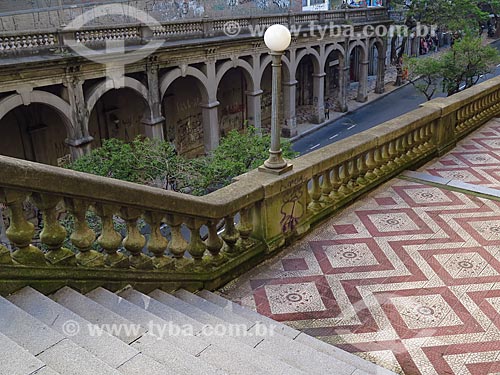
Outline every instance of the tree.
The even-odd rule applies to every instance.
[[[493,47],[489,46],[483,46],[480,38],[468,36],[465,36],[454,44],[452,49],[442,56],[443,69],[443,91],[445,91],[450,95],[458,92],[462,89],[468,88],[474,85],[478,82],[482,75],[489,73],[491,70],[500,60],[499,52]]]
[[[227,185],[231,183],[233,178],[259,166],[268,158],[271,141],[269,135],[258,135],[255,128],[249,127],[246,133],[240,133],[234,130],[221,140],[219,147],[210,154],[204,157],[193,159],[187,159],[176,154],[175,150],[169,142],[139,137],[130,144],[117,139],[104,140],[102,147],[94,149],[91,153],[80,158],[66,167],[74,170],[122,180],[195,195],[203,195]],[[282,149],[285,158],[293,158],[298,155],[292,150],[290,142],[283,142]]]
[[[265,160],[269,157],[269,150],[271,143],[271,137],[267,134],[259,135],[254,127],[249,127],[245,133],[241,133],[235,130],[230,131],[222,140],[220,144],[215,150],[207,159],[207,165],[204,182],[202,188],[208,191],[211,191],[226,185],[230,184],[233,178],[257,167],[263,164]],[[298,154],[292,150],[290,141],[282,142],[283,157],[289,159],[295,158]]]
[[[494,66],[500,61],[500,56],[498,51],[494,48],[490,46],[483,46],[480,38],[473,36],[467,35],[456,42],[451,49],[439,56],[435,56],[416,58],[406,58],[405,65],[409,71],[411,82],[417,90],[424,94],[429,101],[436,94],[438,86],[442,85],[443,90],[449,96],[477,84],[482,75],[489,73]]]

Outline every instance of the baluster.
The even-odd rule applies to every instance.
[[[12,260],[10,251],[4,246],[0,244],[0,264],[4,265],[8,264],[12,264]]]
[[[356,181],[357,185],[366,185],[368,182],[366,178],[365,179],[368,170],[367,161],[366,163],[367,151],[359,156],[359,175]]]
[[[34,193],[31,198],[33,202],[42,213],[43,224],[43,228],[40,234],[40,240],[48,249],[45,257],[49,263],[53,265],[76,266],[77,262],[76,261],[75,254],[70,250],[63,247],[64,242],[66,238],[67,232],[65,228],[61,225],[57,219],[57,212],[56,208],[61,199],[61,198],[51,195]]]
[[[320,202],[325,204],[327,205],[332,203],[332,199],[330,198],[330,194],[332,191],[332,186],[330,176],[331,170],[328,170],[324,172],[322,177],[321,192]]]
[[[416,155],[413,150],[414,146],[414,138],[413,131],[409,131],[411,132],[407,135],[407,150],[406,157],[408,161],[409,161],[413,160],[416,156]]]
[[[226,244],[225,253],[230,257],[235,257],[238,252],[236,246],[239,237],[239,233],[236,229],[234,224],[234,220],[233,216],[227,216],[225,219],[225,229],[221,236]]]
[[[253,241],[249,239],[252,232],[253,232],[253,228],[252,211],[251,207],[247,207],[240,211],[240,221],[236,228],[239,231],[240,239],[237,245],[243,251],[247,250],[253,246]]]
[[[131,254],[129,258],[130,266],[136,269],[154,269],[153,260],[142,252],[146,244],[146,238],[138,231],[137,222],[141,215],[141,212],[137,209],[125,207],[121,209],[121,217],[125,220],[127,227],[127,234],[122,243],[125,249]]]
[[[19,264],[28,265],[46,265],[46,261],[43,252],[31,244],[32,239],[35,233],[35,226],[24,217],[23,204],[27,195],[24,193],[5,189],[0,191],[0,197],[10,211],[10,224],[6,232],[7,237],[16,249],[12,254],[12,259]]]
[[[377,149],[372,149],[367,152],[366,165],[367,170],[365,175],[366,179],[370,180],[374,180],[377,179],[377,174],[376,176],[375,169],[377,168],[377,164],[375,160],[375,153]]]
[[[321,210],[322,207],[320,202],[321,192],[319,180],[321,176],[317,175],[313,176],[312,183],[312,188],[310,192],[310,195],[312,199],[312,201],[309,207],[312,211],[317,211]]]
[[[358,162],[357,157],[355,157],[350,160],[349,165],[350,167],[348,168],[350,176],[350,178],[348,182],[348,187],[354,192],[357,188],[357,178],[359,175]]]
[[[79,250],[76,259],[79,266],[92,268],[101,267],[105,266],[104,256],[91,248],[96,238],[96,233],[87,225],[86,214],[89,207],[89,203],[84,201],[73,199],[65,199],[65,206],[73,217],[74,223],[74,229],[70,236],[71,243]]]
[[[97,215],[101,218],[102,226],[102,232],[98,239],[98,244],[105,251],[104,261],[106,266],[114,268],[129,268],[130,264],[128,257],[123,253],[118,251],[122,243],[122,237],[114,228],[113,216],[118,210],[118,208],[110,206],[105,206],[98,204],[95,207]]]
[[[426,151],[426,147],[427,148],[425,144],[426,142],[426,136],[425,127],[422,126],[422,127],[418,129],[419,133],[420,142],[419,149],[422,153]]]
[[[374,150],[374,156],[375,166],[374,171],[373,171],[376,176],[379,177],[383,176],[384,174],[383,170],[381,168],[383,167],[384,163],[382,156],[382,152],[383,146],[377,146]]]
[[[395,152],[394,163],[399,166],[404,164],[404,162],[402,159],[403,151],[402,142],[402,138],[400,137],[394,141],[395,147]]]
[[[147,212],[144,216],[146,223],[150,226],[151,230],[150,238],[147,243],[147,247],[150,252],[154,255],[153,262],[155,269],[170,269],[174,267],[174,262],[171,258],[164,255],[168,245],[167,239],[162,235],[161,230],[162,220],[164,215],[159,213],[153,212]]]
[[[169,226],[171,231],[171,238],[169,243],[166,249],[174,256],[175,269],[181,269],[189,265],[190,261],[184,257],[185,253],[188,247],[188,243],[183,237],[181,232],[182,218],[177,216],[171,215],[166,215],[166,222]]]
[[[224,257],[221,254],[221,250],[223,246],[223,240],[219,237],[217,228],[218,220],[211,220],[207,222],[208,232],[208,237],[205,243],[206,247],[211,254],[211,258],[210,262],[215,266],[218,266],[224,263],[225,261]]]
[[[381,158],[382,164],[380,167],[380,168],[383,173],[387,173],[390,172],[391,169],[389,168],[388,164],[390,157],[388,151],[389,145],[390,144],[386,143],[385,144],[381,146]]]
[[[201,240],[199,231],[203,223],[198,219],[191,218],[187,220],[186,224],[190,231],[191,235],[189,244],[187,250],[189,254],[190,254],[194,261],[193,267],[195,271],[201,271],[203,268],[203,257],[207,248],[206,249],[205,243]]]
[[[341,185],[341,181],[339,176],[339,172],[340,166],[338,165],[332,169],[332,190],[330,196],[333,200],[340,200],[343,196],[344,195],[339,192],[339,189]]]
[[[386,164],[390,171],[398,167],[394,161],[394,160],[396,153],[395,145],[395,141],[390,141],[388,145],[388,154],[389,158]]]
[[[339,188],[339,192],[345,196],[347,196],[352,193],[352,191],[348,185],[350,178],[348,167],[348,161],[344,161],[342,164],[339,177],[341,181],[341,185]]]

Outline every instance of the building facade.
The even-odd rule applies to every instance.
[[[102,144],[102,139],[117,138],[129,141],[140,135],[165,139],[173,142],[180,154],[192,157],[214,150],[222,136],[233,129],[243,130],[250,125],[260,128],[269,128],[271,113],[271,59],[260,35],[251,35],[252,26],[283,23],[293,30],[302,29],[301,33],[294,33],[292,44],[283,59],[283,77],[281,118],[283,135],[290,137],[297,133],[297,108],[307,108],[310,122],[319,123],[324,121],[324,103],[329,98],[337,111],[347,111],[347,88],[351,81],[359,81],[357,100],[366,101],[368,74],[376,76],[377,83],[376,92],[383,92],[386,42],[381,38],[362,36],[361,27],[367,24],[390,24],[385,9],[359,9],[338,11],[214,19],[163,23],[158,29],[139,25],[124,27],[56,31],[44,34],[29,32],[0,35],[0,154],[57,165],[70,157],[75,158]],[[82,57],[66,46],[73,39],[97,52],[108,46],[107,41],[123,40],[126,48],[136,50],[152,41],[161,40],[161,46],[126,66],[123,79],[113,79],[113,66]],[[327,29],[346,23],[346,18],[356,31],[352,36],[322,34],[312,25],[322,25]],[[239,36],[228,36],[223,27],[230,21],[242,24]],[[125,57],[118,55],[113,57],[118,61]]]

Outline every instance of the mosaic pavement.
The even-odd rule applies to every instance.
[[[409,181],[395,179],[344,211],[280,254],[226,287],[222,292],[229,298],[263,314],[402,374],[500,374],[500,202]],[[445,157],[422,168],[426,173],[492,187],[500,188],[500,121],[492,121],[471,136]]]

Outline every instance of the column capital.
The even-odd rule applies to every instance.
[[[311,75],[315,78],[322,78],[326,76],[326,73],[315,73]]]
[[[259,96],[263,94],[264,92],[263,90],[259,89],[260,90],[250,91],[246,91],[245,94],[249,96]]]
[[[291,80],[287,82],[283,82],[282,85],[285,86],[295,86],[299,83],[298,82],[297,80]]]
[[[218,101],[214,101],[206,104],[200,104],[200,106],[201,108],[210,109],[218,107],[220,104],[220,102]]]
[[[84,137],[76,139],[66,139],[65,142],[68,146],[74,147],[78,147],[86,145],[92,142],[95,139],[91,136],[88,136]]]
[[[164,122],[165,121],[165,117],[161,116],[160,117],[152,118],[143,118],[140,122],[144,125],[150,126],[154,126]]]

